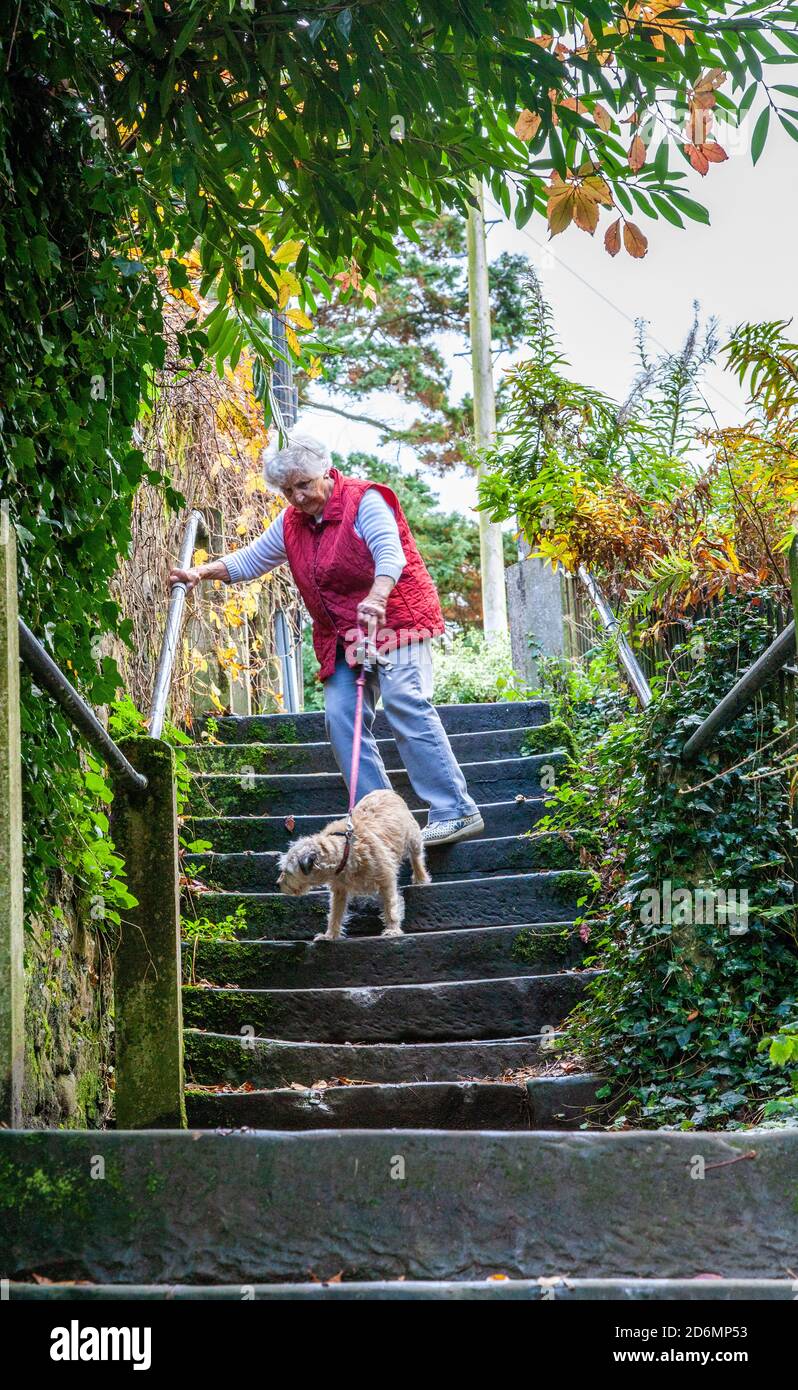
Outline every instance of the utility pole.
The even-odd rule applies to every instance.
[[[492,446],[496,437],[496,416],[492,358],[492,340],[487,256],[482,182],[472,176],[471,188],[478,205],[469,207],[467,230],[470,334],[473,380],[475,443],[479,449]],[[479,512],[483,630],[487,638],[507,634],[508,627],[502,530],[499,523],[491,522],[485,512]],[[478,478],[484,471],[480,465]]]

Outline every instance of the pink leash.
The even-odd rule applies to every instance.
[[[354,838],[353,811],[355,805],[358,779],[362,736],[362,719],[364,692],[367,671],[372,669],[370,661],[363,661],[356,682],[356,704],[355,709],[349,791],[349,800],[346,831],[333,833],[344,835],[345,843],[341,860],[335,872],[338,874],[342,872],[348,860],[352,839]]]

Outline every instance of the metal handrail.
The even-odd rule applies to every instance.
[[[161,738],[170,690],[173,667],[180,635],[186,595],[186,585],[179,581],[172,588],[150,709],[149,731],[152,738]],[[179,557],[178,568],[189,569],[199,531],[207,535],[207,528],[203,514],[195,510],[190,513],[184,534]]]
[[[642,708],[647,708],[653,698],[647,679],[622,631],[620,622],[612,611],[595,578],[583,565],[578,568],[578,575],[598,613],[603,626],[607,632],[617,639],[618,655],[627,678]]]
[[[20,655],[43,688],[47,690],[60,705],[71,720],[122,781],[139,792],[147,787],[147,778],[135,770],[87,704],[67,679],[39,641],[20,618],[18,622]]]
[[[682,751],[682,757],[686,759],[694,758],[704,750],[719,731],[733,722],[753,697],[794,655],[796,648],[796,622],[791,622],[776,638],[755,662],[748,668],[687,741]]]

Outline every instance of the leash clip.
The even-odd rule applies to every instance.
[[[367,671],[371,671],[375,665],[381,666],[387,670],[393,669],[393,663],[387,655],[378,651],[373,640],[364,634],[360,638],[354,650],[354,664],[361,666]]]

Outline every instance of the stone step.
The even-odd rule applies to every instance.
[[[335,773],[339,771],[331,745],[326,741],[295,743],[226,743],[196,745],[186,750],[188,766],[193,770],[239,775],[252,772],[260,774]],[[449,735],[451,747],[459,764],[539,754],[565,748],[570,742],[568,731],[562,721],[551,721],[547,724]],[[400,771],[404,765],[393,738],[376,740],[386,769],[390,771]]]
[[[410,1042],[491,1039],[539,1033],[556,1028],[581,996],[585,986],[598,972],[584,971],[540,976],[525,976],[485,980],[346,988],[275,990],[228,990],[217,987],[183,987],[183,1009],[186,1026],[224,1033],[240,1033],[251,1028],[253,1036],[299,1041],[342,1042]]]
[[[430,846],[426,852],[427,867],[433,879],[446,880],[480,877],[493,873],[523,872],[573,868],[578,861],[578,850],[587,837],[573,836],[567,839],[553,831],[533,838],[526,836],[508,836],[476,839],[438,847]],[[233,854],[191,853],[184,855],[183,866],[186,873],[209,887],[230,891],[276,891],[279,851],[253,851]],[[409,885],[411,874],[410,864],[405,862],[400,872],[400,883]]]
[[[515,1280],[498,1274],[479,1280],[419,1280],[323,1282],[299,1283],[247,1284],[249,1295],[256,1301],[494,1301],[672,1301],[705,1302],[795,1301],[798,1285],[794,1279],[728,1279],[698,1275],[690,1279],[582,1279],[563,1276]],[[10,1282],[9,1298],[14,1301],[227,1301],[241,1303],[241,1285],[144,1284],[40,1284]]]
[[[606,1079],[592,1073],[574,1073],[569,1075],[530,1077],[526,1083],[530,1128],[543,1130],[578,1129],[584,1126],[594,1128],[606,1122],[613,1109],[607,1100],[598,1098],[597,1093],[606,1083]]]
[[[220,1133],[209,1131],[0,1131],[4,1208],[0,1232],[0,1268],[17,1283],[33,1277],[131,1283],[268,1284],[342,1277],[344,1281],[483,1280],[500,1273],[511,1279],[692,1279],[709,1273],[729,1280],[780,1279],[794,1269],[798,1222],[794,1175],[798,1170],[798,1131],[558,1133],[542,1132],[341,1131]],[[104,1161],[104,1181],[97,1181],[97,1158]]]
[[[252,1084],[260,1088],[276,1088],[298,1084],[312,1086],[319,1081],[331,1082],[341,1078],[357,1081],[388,1083],[496,1078],[507,1072],[530,1068],[556,1056],[558,1039],[556,1033],[521,1038],[442,1043],[396,1044],[344,1044],[306,1043],[215,1034],[187,1029],[185,1035],[186,1076],[191,1084],[204,1085],[226,1082],[232,1085]]]
[[[212,722],[213,737],[227,743],[268,743],[323,742],[326,738],[324,714],[320,711],[292,715],[288,714],[245,716],[208,716],[198,721],[197,728],[199,733]],[[442,704],[435,707],[448,734],[500,729],[519,726],[536,726],[547,722],[550,716],[548,703],[537,700],[492,702],[476,704]],[[384,710],[378,709],[373,731],[377,738],[389,738],[391,733]]]
[[[341,773],[271,774],[248,774],[238,777],[224,774],[200,773],[192,777],[187,808],[195,815],[222,814],[295,816],[311,807],[317,813],[333,817],[347,813],[347,792]],[[518,795],[538,795],[551,788],[568,757],[559,749],[551,753],[464,764],[462,768],[470,795],[477,803],[513,800]],[[411,786],[406,770],[389,773],[392,788],[400,794],[411,809],[421,809],[423,804]]]
[[[513,925],[520,922],[548,923],[573,920],[578,914],[577,903],[586,896],[593,881],[591,874],[580,871],[555,871],[544,873],[505,875],[469,880],[466,893],[461,883],[448,881],[404,888],[405,916],[404,927],[406,932],[466,929],[475,927]],[[191,919],[206,918],[213,922],[224,921],[243,904],[246,926],[235,931],[241,939],[306,940],[326,929],[328,895],[326,890],[314,891],[302,897],[290,897],[277,893],[202,892],[194,889],[185,891],[183,915]],[[379,916],[379,904],[373,899],[354,899],[347,924],[348,936],[374,935],[381,932],[383,924]]]
[[[372,1129],[509,1130],[529,1128],[529,1103],[524,1085],[458,1082],[434,1082],[413,1084],[336,1086],[317,1090],[288,1089],[231,1093],[187,1091],[186,1102],[189,1125],[194,1128],[247,1128],[265,1130]]]
[[[363,1281],[265,1284],[247,1284],[248,1294],[254,1301],[558,1301],[686,1301],[690,1302],[741,1301],[795,1301],[798,1285],[793,1279],[726,1279],[698,1275],[691,1279],[575,1279],[564,1276],[514,1281],[498,1274],[479,1281],[467,1280],[436,1281],[428,1280]],[[9,1298],[14,1301],[220,1301],[241,1302],[241,1285],[139,1284],[40,1284],[10,1282]],[[639,1344],[630,1340],[633,1349]]]
[[[581,965],[587,948],[572,926],[531,926],[492,927],[463,931],[407,934],[401,937],[364,937],[335,942],[278,941],[186,942],[183,947],[184,980],[247,988],[286,989],[398,984],[481,979],[527,974],[546,974]]]
[[[215,851],[220,853],[261,852],[286,849],[292,838],[317,833],[330,821],[329,814],[296,815],[293,833],[288,830],[283,816],[194,816],[186,818],[185,829],[187,839],[209,842]],[[524,796],[506,801],[478,804],[485,824],[484,836],[490,838],[517,835],[533,828],[546,813],[545,798],[539,795],[532,797]],[[417,808],[413,813],[421,826],[427,823],[427,811]],[[473,849],[480,841],[476,839],[468,842]]]

